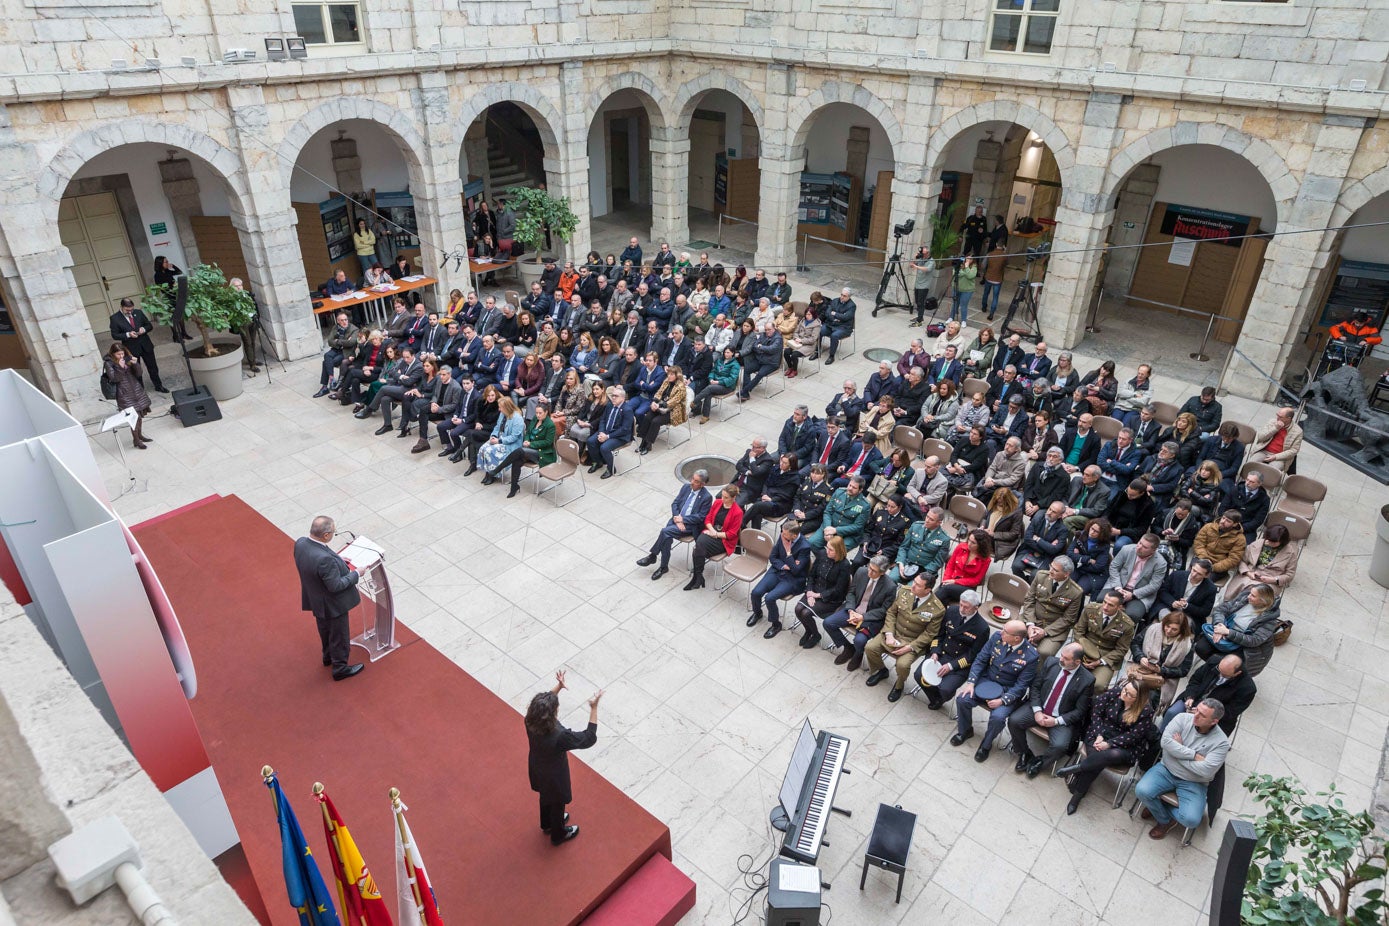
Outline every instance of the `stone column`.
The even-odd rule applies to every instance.
[[[170,157],[158,164],[164,193],[170,207],[177,232],[189,267],[200,263],[199,253],[190,217],[202,215],[199,184],[193,172],[191,162],[186,158],[174,156],[176,152],[170,151]]]
[[[792,103],[792,77],[788,65],[768,64],[765,113],[759,162],[760,174],[760,195],[755,263],[773,274],[783,269],[793,269],[796,263],[796,233],[798,213],[800,177],[805,161],[803,150],[792,150],[793,130],[788,124],[788,112]]]
[[[688,188],[690,140],[688,136],[673,127],[652,127],[650,136],[652,209],[651,240],[653,244],[662,240],[670,242],[674,251],[690,239],[688,216]]]
[[[995,215],[1002,215],[1007,219],[1011,207],[1014,184],[1019,169],[1023,148],[1028,142],[1028,132],[1021,132],[1015,143],[1011,141],[1003,145],[997,165],[991,196],[986,199],[985,205],[990,227],[992,227]],[[1031,207],[1033,216],[1037,214],[1035,198]]]
[[[447,80],[442,72],[431,71],[418,74],[419,86],[413,93],[415,106],[424,132],[426,146],[425,161],[421,166],[424,182],[412,188],[424,273],[438,279],[439,298],[444,299],[453,287],[466,291],[469,287],[467,262],[441,261],[442,254],[456,248],[466,250],[465,218],[462,209],[462,184],[459,167],[459,142],[454,132],[449,108]]]
[[[973,215],[976,206],[983,206],[987,216],[998,196],[1000,187],[1005,186],[1011,191],[1012,176],[1002,174],[1005,149],[1004,142],[987,137],[977,143],[975,156],[972,167],[969,195],[954,217],[957,226],[968,216]]]
[[[1121,247],[1141,244],[1144,238],[1161,171],[1160,165],[1145,163],[1135,167],[1119,190],[1114,212],[1114,221],[1107,240],[1109,244],[1122,249],[1110,251],[1104,276],[1104,288],[1109,292],[1125,295],[1129,292],[1140,253],[1138,247]]]
[[[263,330],[276,356],[290,361],[321,353],[321,334],[305,297],[309,291],[296,231],[297,215],[288,205],[291,201],[288,179],[278,156],[260,139],[278,137],[272,130],[261,86],[229,86],[227,90],[232,119],[232,140],[244,166],[247,193],[245,198],[233,197],[231,218],[239,233],[249,278],[246,282],[258,300]]]
[[[330,141],[331,159],[338,191],[354,197],[363,192],[362,164],[358,152],[356,140],[346,136],[346,130],[338,129],[338,137]]]
[[[468,180],[474,178],[482,179],[484,185],[484,191],[490,200],[498,191],[492,189],[490,177],[490,165],[486,135],[486,119],[485,114],[469,126],[463,141],[463,154],[465,177],[460,171],[460,179]]]
[[[555,240],[550,252],[581,260],[590,248],[591,232],[591,211],[589,185],[589,160],[587,152],[588,114],[583,106],[572,106],[565,109],[560,141],[561,155],[558,163],[547,157],[544,162],[548,188],[553,194],[567,197],[578,222],[574,236],[567,245]],[[576,61],[566,61],[561,68],[561,92],[563,100],[586,100],[587,90],[582,64]]]
[[[1336,232],[1287,234],[1305,229],[1319,229],[1330,225],[1336,202],[1367,123],[1362,117],[1326,115],[1318,132],[1302,182],[1291,202],[1279,198],[1277,233],[1265,253],[1262,273],[1256,287],[1236,346],[1249,360],[1233,354],[1222,376],[1221,386],[1234,394],[1265,401],[1272,399],[1309,312],[1313,311],[1321,273],[1334,256]]]
[[[1122,107],[1120,95],[1094,92],[1088,100],[1075,155],[1075,162],[1063,176],[1065,182],[1056,216],[1057,226],[1052,250],[1058,252],[1048,260],[1041,314],[1043,333],[1053,346],[1074,347],[1083,337],[1089,298],[1100,263],[1100,250],[1113,217],[1112,210],[1096,190],[1101,190],[1104,172],[1119,137],[1118,124]]]

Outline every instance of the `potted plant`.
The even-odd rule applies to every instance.
[[[564,242],[571,240],[578,226],[578,218],[572,211],[568,197],[554,197],[542,188],[510,187],[506,192],[508,207],[515,211],[516,225],[513,240],[523,246],[528,258],[517,263],[526,286],[540,277],[542,270],[542,249],[546,240],[546,232]]]
[[[185,320],[195,325],[201,336],[201,344],[184,349],[196,383],[207,387],[213,398],[220,402],[236,397],[242,393],[241,365],[243,352],[241,338],[235,334],[255,316],[254,302],[249,293],[231,288],[221,270],[215,265],[199,264],[188,270]],[[143,295],[142,308],[161,324],[171,324],[175,310],[176,290],[166,286],[150,285]]]
[[[1255,774],[1245,779],[1244,786],[1268,811],[1254,820],[1257,839],[1242,901],[1241,922],[1253,926],[1268,924],[1302,924],[1306,926],[1382,923],[1389,906],[1385,896],[1386,862],[1384,835],[1369,812],[1352,812],[1345,808],[1335,788],[1315,794],[1316,801],[1309,801],[1307,793],[1294,779]]]

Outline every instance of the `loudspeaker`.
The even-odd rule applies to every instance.
[[[1237,926],[1240,922],[1241,900],[1257,839],[1255,827],[1249,821],[1236,819],[1228,823],[1222,842],[1213,879],[1209,921],[1212,926]]]
[[[800,865],[790,860],[775,858],[771,862],[767,887],[766,926],[819,926],[821,905],[820,877],[819,868]],[[814,878],[804,886],[808,888],[813,884],[813,889],[800,889],[802,885],[790,883],[792,873]],[[787,878],[783,883],[783,869],[790,869]]]
[[[190,389],[175,390],[172,394],[173,403],[172,414],[179,419],[186,428],[222,419],[217,402],[210,394],[205,386],[197,386]]]

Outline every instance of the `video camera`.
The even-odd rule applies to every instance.
[[[1031,262],[1048,257],[1052,245],[1048,242],[1043,242],[1033,246],[1027,247],[1025,253],[1027,262]]]
[[[905,222],[894,226],[893,230],[895,238],[900,238],[908,236],[915,230],[915,219],[910,219]]]

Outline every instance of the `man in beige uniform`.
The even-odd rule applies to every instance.
[[[1020,617],[1028,626],[1028,636],[1042,659],[1056,655],[1077,621],[1084,603],[1084,592],[1071,577],[1075,566],[1068,556],[1060,556],[1053,559],[1046,573],[1039,571],[1030,586],[1024,600]]]
[[[1083,611],[1074,628],[1074,639],[1083,646],[1085,653],[1082,663],[1095,675],[1095,691],[1100,692],[1107,688],[1128,651],[1135,632],[1135,624],[1124,609],[1122,596],[1114,588],[1104,591],[1101,601],[1089,604]]]
[[[864,652],[871,672],[865,684],[875,686],[888,677],[888,671],[884,664],[885,654],[895,659],[896,678],[894,686],[887,697],[890,702],[896,702],[901,696],[913,663],[930,645],[939,631],[945,607],[933,593],[923,573],[916,576],[910,587],[899,590],[892,604],[886,613],[883,631],[868,642]]]

